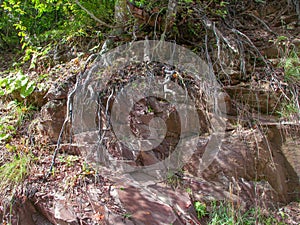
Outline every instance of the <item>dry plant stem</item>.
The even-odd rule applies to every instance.
[[[220,55],[221,51],[221,47],[219,35],[218,36],[217,30],[214,22],[213,27],[213,31],[216,38],[217,46],[218,50],[217,51],[217,59],[219,62],[219,66],[220,64],[221,69],[226,76],[229,81],[231,79],[229,75],[225,70],[222,64],[222,61]]]
[[[169,0],[168,4],[168,8],[167,10],[165,24],[164,31],[162,35],[162,38],[164,38],[166,33],[173,25],[175,21],[177,10],[177,2],[178,4],[177,0]]]
[[[190,215],[187,213],[183,211],[182,211],[180,207],[177,207],[176,203],[175,205],[168,204],[173,210],[173,211],[177,213],[177,216],[183,223],[184,221],[184,224],[199,224],[199,220],[195,217],[195,215],[191,213]],[[180,213],[178,215],[177,211],[178,212]],[[192,222],[194,223],[191,223]]]
[[[165,19],[164,30],[161,36],[160,40],[163,41],[165,40],[166,33],[170,30],[174,23],[176,18],[177,8],[177,0],[169,0],[168,2],[168,6]],[[155,25],[156,27],[156,23],[155,21]]]
[[[109,130],[110,122],[110,117],[108,113],[109,107],[109,105],[114,93],[114,89],[112,89],[111,93],[108,98],[107,100],[105,112],[105,116],[107,117],[107,123],[105,129],[104,129],[102,134],[101,129],[101,127],[99,127],[99,141],[98,145],[102,145],[105,135],[106,131]],[[102,118],[98,118],[100,122],[101,119]]]
[[[156,34],[157,29],[158,19],[160,14],[163,10],[162,8],[157,14],[155,19],[154,30],[154,38],[157,39],[157,32]],[[152,14],[149,18],[149,19],[147,23],[149,23],[152,16]]]
[[[236,34],[245,38],[250,46],[255,50],[264,62],[268,68],[270,66],[269,63],[257,48],[250,39],[249,37],[240,31],[234,28],[232,28],[231,31]]]
[[[254,18],[260,22],[267,30],[268,31],[276,36],[277,36],[279,35],[274,32],[274,30],[273,32],[270,28],[263,20],[256,16],[251,13],[247,12],[243,12],[245,13],[242,13],[242,15],[248,15]]]
[[[207,29],[212,30],[213,30],[216,35],[223,40],[232,51],[237,54],[238,52],[237,48],[235,46],[231,45],[227,38],[225,38],[223,34],[212,24],[215,24],[208,19],[206,18],[200,20],[202,21],[202,22]]]
[[[217,39],[217,43],[218,42],[220,38],[222,39],[233,52],[237,54],[239,53],[238,49],[229,42],[227,38],[225,38],[221,31],[216,28],[213,22],[206,18],[202,18],[201,20],[205,27],[206,28],[213,31]],[[249,37],[240,31],[234,28],[233,27],[230,31],[246,39],[248,43],[257,53],[262,59],[267,66],[269,67],[269,64],[265,58],[252,42]],[[219,54],[219,50],[218,48],[218,52]],[[199,11],[198,9],[197,11]]]
[[[48,172],[45,177],[47,179],[51,175],[53,168],[55,164],[56,157],[60,148],[61,144],[62,135],[63,135],[66,125],[71,122],[73,108],[72,110],[72,101],[75,93],[78,87],[78,85],[81,81],[83,75],[86,70],[88,65],[96,56],[96,54],[92,54],[86,61],[83,71],[81,71],[77,79],[75,86],[72,91],[68,94],[67,101],[67,107],[66,116],[61,129],[59,135],[52,159],[50,167]]]
[[[76,4],[82,9],[92,18],[99,23],[104,26],[112,29],[124,27],[122,25],[116,26],[111,25],[106,23],[98,18],[92,13],[88,10],[82,5],[81,4],[78,0],[75,0]]]

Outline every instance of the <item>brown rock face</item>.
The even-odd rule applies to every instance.
[[[185,224],[189,221],[185,217],[187,215],[183,215],[180,213],[187,213],[191,204],[189,197],[186,193],[178,191],[176,192],[164,186],[156,185],[151,185],[147,190],[138,188],[131,186],[126,186],[121,190],[118,191],[118,197],[122,205],[126,210],[126,211],[131,212],[132,219],[135,224]]]
[[[121,201],[125,206],[127,211],[132,212],[132,216],[142,224],[158,224],[158,221],[161,221],[161,224],[172,224],[176,220],[176,216],[174,214],[171,208],[163,204],[161,204],[156,201],[150,201],[134,187],[126,187],[124,191],[119,191],[119,196]]]
[[[214,196],[218,199],[222,197],[227,199],[229,194],[231,185],[235,186],[232,194],[238,196],[246,203],[253,204],[257,199],[271,205],[273,203],[286,203],[298,198],[300,189],[299,178],[295,170],[288,161],[286,157],[282,152],[282,147],[285,142],[285,137],[276,126],[265,127],[265,133],[258,129],[251,131],[240,131],[240,133],[231,133],[229,137],[225,137],[217,156],[208,168],[202,172],[199,170],[200,166],[200,160],[205,150],[203,147],[198,149],[193,156],[190,163],[184,167],[198,179],[209,183],[204,187],[198,185],[197,190],[213,196],[215,195],[213,191],[219,185],[218,195]],[[213,186],[211,182],[219,184]]]
[[[254,109],[264,114],[270,114],[276,112],[280,107],[280,95],[275,94],[274,91],[268,89],[258,89],[250,87],[246,85],[238,85],[234,86],[229,86],[225,87],[226,92],[227,91],[231,98],[242,104],[244,106],[249,108],[250,109]]]
[[[41,117],[42,119],[41,123],[43,131],[46,135],[50,138],[51,142],[56,143],[58,139],[63,123],[65,119],[67,107],[66,106],[66,101],[65,99],[63,100],[54,100],[50,101],[43,106],[41,112]]]
[[[244,207],[252,206],[258,204],[271,206],[290,202],[299,197],[300,189],[298,169],[298,162],[288,150],[292,148],[297,156],[299,150],[296,142],[291,144],[291,139],[299,136],[299,132],[292,138],[281,128],[274,125],[248,125],[249,121],[243,121],[244,125],[239,123],[236,109],[233,106],[233,96],[237,102],[255,110],[267,113],[276,108],[274,103],[278,101],[278,97],[272,95],[266,90],[249,91],[247,87],[231,87],[227,89],[228,95],[224,92],[219,97],[225,101],[219,107],[223,117],[231,116],[230,129],[226,128],[220,140],[216,138],[213,132],[211,115],[208,111],[209,107],[201,97],[201,89],[196,84],[189,87],[188,94],[194,98],[197,111],[195,118],[191,116],[180,118],[179,109],[163,99],[152,97],[141,99],[133,105],[126,122],[133,137],[143,139],[163,136],[162,141],[156,146],[150,149],[135,149],[118,139],[116,132],[123,133],[129,131],[120,126],[120,130],[114,130],[109,121],[116,96],[111,95],[111,102],[108,101],[110,91],[105,87],[100,87],[104,95],[100,100],[100,111],[88,107],[88,113],[83,115],[73,122],[81,124],[73,135],[73,141],[78,144],[78,148],[81,154],[88,162],[95,163],[113,180],[121,180],[128,175],[133,177],[144,176],[141,180],[146,182],[149,174],[129,172],[121,175],[113,173],[128,167],[133,170],[143,168],[150,168],[168,159],[173,154],[181,139],[188,138],[190,129],[198,131],[197,135],[197,149],[187,146],[183,153],[192,152],[188,162],[182,168],[178,168],[182,174],[178,179],[193,191],[193,197],[204,201],[217,200],[230,200]],[[169,224],[174,223],[181,224],[183,220],[174,211],[173,205],[155,197],[162,193],[170,199],[176,199],[176,192],[166,194],[160,187],[153,187],[147,183],[147,189],[152,191],[147,192],[142,188],[132,185],[132,187],[127,179],[123,190],[118,191],[118,196],[123,207],[132,214],[133,219],[136,224]],[[59,93],[57,99],[52,99],[42,108],[43,126],[52,140],[56,141],[66,114],[66,101]],[[120,102],[120,111],[122,112],[129,107],[127,102]],[[212,162],[207,167],[203,169],[203,160],[204,156]],[[85,107],[85,103],[95,99],[78,98],[81,105]],[[182,126],[181,119],[189,120],[189,127]],[[208,152],[209,141],[213,141],[217,144]],[[109,171],[111,165],[114,166],[115,171]],[[110,81],[115,85],[114,80],[114,75]],[[123,80],[130,79],[124,76]],[[182,198],[177,201],[182,203]]]
[[[17,219],[12,221],[13,225],[19,224],[26,225],[52,225],[52,224],[37,208],[33,202],[29,199],[25,197],[21,198],[23,199],[16,199],[16,203],[13,208],[13,211],[14,209],[16,215],[18,215]]]
[[[46,94],[44,98],[49,102],[42,106],[41,113],[41,125],[43,134],[48,136],[52,143],[56,143],[58,139],[63,123],[67,114],[67,101],[68,93],[70,89],[74,84],[74,76],[70,76],[62,80],[58,81],[52,85]],[[68,140],[69,132],[69,128],[66,128],[64,132],[64,136]]]

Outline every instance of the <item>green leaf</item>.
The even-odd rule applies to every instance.
[[[10,110],[16,107],[18,104],[16,101],[11,101],[7,104],[6,109],[9,110]]]
[[[225,1],[221,1],[220,4],[221,7],[223,7],[229,4],[229,3]]]
[[[12,125],[7,125],[6,128],[8,131],[14,131],[15,129],[16,128]]]
[[[1,134],[0,135],[0,141],[6,140],[9,139],[10,135],[9,133],[3,133]]]
[[[30,81],[27,85],[28,86],[24,86],[21,88],[20,95],[22,98],[26,98],[28,96],[34,91],[35,87],[35,83],[34,81]]]
[[[7,94],[11,94],[13,92],[18,89],[18,85],[16,81],[13,81],[12,83],[6,86],[6,92]]]
[[[288,39],[286,36],[280,36],[276,39],[279,41],[284,41]]]
[[[5,87],[7,85],[8,81],[8,79],[6,78],[1,78],[0,81],[0,87]]]
[[[20,83],[21,87],[27,86],[27,85],[29,78],[24,76],[22,78],[21,76]]]
[[[194,203],[194,206],[197,213],[198,218],[200,219],[207,214],[206,209],[206,205],[198,201]]]

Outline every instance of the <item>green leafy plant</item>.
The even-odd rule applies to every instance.
[[[212,211],[210,215],[210,225],[232,224],[233,225],[235,221],[234,217],[232,217],[232,215],[229,211],[230,208],[231,210],[231,206],[232,205],[228,204],[229,208],[222,203],[222,201],[218,206],[216,201],[212,202]]]
[[[300,80],[300,59],[299,57],[300,53],[294,45],[289,41],[288,37],[284,36],[279,36],[274,40],[270,40],[270,42],[273,42],[277,47],[279,54],[279,62],[278,66],[284,68],[285,75],[285,79],[288,81],[292,79]]]
[[[131,0],[129,1],[139,7],[141,7],[145,6],[148,2],[149,1],[143,0],[139,0],[137,1]]]
[[[298,55],[296,51],[294,50],[292,50],[288,55],[286,58],[282,59],[282,62],[278,65],[283,67],[285,72],[285,78],[288,80],[292,78],[297,78],[295,79],[300,80],[300,60]]]
[[[93,175],[96,173],[95,171],[88,163],[84,162],[83,162],[81,166],[82,168],[81,176],[82,174],[82,176]]]
[[[175,188],[182,184],[182,179],[181,175],[183,172],[184,171],[180,170],[176,172],[173,171],[172,173],[171,171],[167,173],[166,182],[167,184],[173,188]]]
[[[292,88],[296,85],[300,83],[300,60],[299,56],[300,54],[299,49],[297,49],[295,45],[290,41],[288,37],[284,36],[279,36],[274,40],[270,40],[270,42],[273,42],[276,46],[278,50],[278,61],[279,59],[278,67],[283,68],[284,70],[284,79],[288,84],[288,88],[286,92],[291,93],[290,99],[282,103],[280,111],[276,111],[280,116],[285,118],[297,116],[296,117],[300,114],[300,110],[298,101],[299,95],[297,88]]]
[[[53,47],[52,44],[48,44],[47,46],[43,47],[38,47],[30,46],[26,48],[25,53],[23,57],[22,63],[24,63],[30,60],[31,60],[30,63],[29,69],[35,69],[39,59],[41,59],[46,58],[46,57],[49,52]],[[49,61],[48,64],[50,63]],[[40,64],[39,66],[41,66]]]
[[[211,205],[211,210],[209,213],[209,217],[210,219],[208,223],[210,225],[245,225],[260,224],[271,225],[275,224],[282,225],[285,223],[279,221],[274,217],[272,215],[268,215],[268,216],[262,214],[261,210],[262,209],[258,207],[256,208],[251,208],[247,211],[246,212],[242,212],[239,208],[235,208],[232,203],[228,202],[219,202],[213,201]]]
[[[133,216],[129,213],[124,213],[123,216],[125,219],[129,219]]]
[[[3,78],[0,79],[0,88],[1,86],[0,92],[0,96],[7,95],[17,91],[23,99],[29,96],[34,90],[36,85],[35,81],[31,80],[30,79],[27,75],[25,75],[20,71],[15,74],[11,74],[10,76]]]
[[[296,106],[294,103],[286,103],[282,105],[281,111],[278,111],[278,113],[281,117],[285,117],[285,118],[295,114],[298,114],[299,116],[300,111]]]
[[[211,13],[219,16],[223,18],[225,18],[226,17],[228,13],[227,6],[230,3],[226,1],[214,0],[215,1],[211,1],[205,8],[207,8]]]
[[[61,163],[65,163],[67,166],[68,167],[72,167],[75,163],[76,162],[80,161],[79,160],[79,157],[75,155],[70,155],[64,156],[66,155],[60,155],[58,158]]]
[[[190,196],[193,192],[194,191],[190,188],[187,188],[186,191]]]
[[[202,203],[198,201],[197,200],[194,204],[194,207],[197,213],[198,220],[199,219],[200,219],[204,217],[204,216],[208,214],[206,210],[206,204]]]
[[[8,47],[15,45],[17,41],[21,45],[21,49],[24,50],[33,46],[41,46],[54,40],[59,41],[66,40],[75,36],[83,36],[96,35],[97,29],[93,29],[97,26],[97,22],[93,19],[73,1],[67,0],[30,0],[26,1],[16,0],[4,0],[0,2],[0,41],[3,41]],[[88,1],[80,1],[82,5],[100,19],[104,21],[111,22],[114,14],[114,0],[92,0]],[[94,30],[92,32],[88,30]]]
[[[147,106],[147,111],[148,113],[152,113],[154,111],[151,106]]]

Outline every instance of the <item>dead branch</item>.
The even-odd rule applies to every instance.
[[[269,63],[257,48],[250,39],[249,37],[240,31],[234,28],[232,28],[231,31],[236,34],[245,38],[250,46],[253,48],[262,59],[267,66],[269,67]]]
[[[177,11],[177,4],[178,4],[177,0],[169,0],[168,5],[168,7],[166,15],[164,31],[164,34],[174,25],[176,17]]]
[[[77,79],[75,86],[72,91],[68,94],[67,103],[67,110],[65,119],[61,128],[54,153],[53,155],[51,164],[48,172],[45,177],[46,180],[51,174],[53,169],[53,168],[55,164],[56,157],[60,149],[61,145],[62,136],[65,130],[66,125],[71,122],[70,119],[71,121],[73,110],[72,106],[73,107],[72,103],[74,95],[77,89],[79,84],[81,81],[83,75],[86,70],[88,65],[88,64],[98,55],[94,54],[90,56],[89,57],[86,61],[83,71],[81,71]]]
[[[261,19],[253,14],[248,12],[244,12],[246,13],[242,13],[242,15],[248,15],[252,17],[258,21],[271,33],[277,36],[279,34],[277,34],[273,31],[272,31],[268,25]]]
[[[123,27],[123,25],[114,26],[106,23],[106,22],[103,21],[96,17],[93,13],[88,10],[82,5],[81,4],[78,0],[75,0],[76,4],[82,9],[92,18],[99,23],[104,26],[112,29]]]
[[[213,31],[218,37],[222,39],[233,52],[237,54],[238,52],[237,48],[230,43],[226,37],[225,38],[221,31],[219,30],[215,27],[213,22],[206,18],[200,20],[202,21],[202,22],[207,29],[212,30],[213,30]]]

